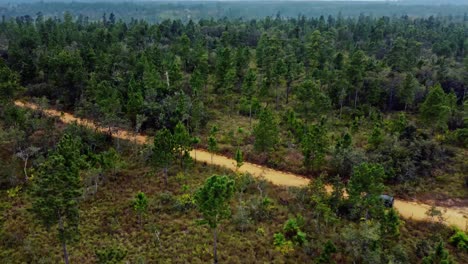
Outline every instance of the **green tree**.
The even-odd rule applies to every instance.
[[[128,99],[126,105],[126,113],[128,117],[132,123],[133,127],[135,127],[136,129],[137,123],[137,117],[138,115],[141,111],[143,107],[144,100],[142,92],[136,81],[133,79],[131,79],[128,85],[127,95]]]
[[[99,161],[98,159],[99,165],[100,165],[102,170],[105,174],[109,174],[113,177],[115,177],[118,168],[121,163],[121,157],[117,151],[112,147],[106,151],[102,152],[98,157]]]
[[[414,103],[414,99],[416,91],[418,87],[418,85],[417,81],[412,75],[408,73],[405,77],[403,83],[398,91],[397,90],[397,95],[402,103],[404,103],[405,107],[404,108],[406,112],[408,106],[410,106]]]
[[[267,108],[265,108],[260,115],[259,119],[259,123],[254,127],[253,133],[255,137],[254,148],[256,151],[265,152],[269,152],[278,144],[279,140],[279,129],[277,120],[273,113]]]
[[[350,62],[347,71],[349,83],[354,90],[354,106],[356,109],[360,91],[363,85],[363,81],[365,76],[365,70],[367,62],[367,58],[365,54],[362,50],[358,50],[352,54]]]
[[[325,243],[325,244],[322,251],[319,256],[316,262],[316,263],[321,264],[332,264],[336,263],[332,258],[332,254],[336,253],[337,251],[337,250],[333,242],[329,240]]]
[[[180,161],[181,166],[184,167],[187,156],[192,149],[193,147],[193,140],[185,126],[182,122],[179,122],[175,127],[173,136],[174,148],[176,155]]]
[[[371,148],[372,149],[376,149],[383,143],[384,139],[383,131],[380,127],[380,124],[378,123],[377,122],[374,126],[372,131],[368,138],[368,143]]]
[[[195,201],[199,210],[202,214],[204,219],[203,223],[208,225],[212,229],[214,242],[213,245],[214,264],[218,264],[217,247],[217,227],[223,219],[230,217],[231,211],[229,205],[234,193],[234,181],[225,176],[213,175],[205,181],[205,184],[195,193]]]
[[[255,96],[257,92],[257,77],[256,73],[253,69],[249,69],[243,82],[242,87],[242,93],[248,105],[249,116],[249,120],[250,124],[252,123],[253,107],[256,99]]]
[[[138,192],[134,199],[132,203],[134,209],[138,216],[138,222],[140,226],[142,223],[142,216],[147,212],[148,206],[148,200],[144,192],[139,191],[141,192]]]
[[[447,97],[445,93],[439,84],[431,89],[425,100],[422,104],[420,108],[421,115],[421,119],[426,126],[431,127],[432,131],[437,130],[444,130],[447,128],[447,124],[450,112],[447,103]]]
[[[385,213],[382,223],[381,227],[382,229],[382,235],[384,238],[388,238],[390,240],[394,240],[400,236],[400,233],[399,228],[401,224],[398,213],[392,208]]]
[[[235,156],[236,163],[236,167],[239,169],[243,164],[244,163],[243,158],[243,154],[239,147],[236,151]]]
[[[20,79],[18,75],[7,67],[4,62],[0,58],[0,112],[6,104],[11,102],[23,89],[19,83]]]
[[[69,260],[67,248],[67,242],[73,241],[78,236],[79,214],[79,199],[82,194],[82,187],[79,173],[80,168],[84,166],[84,161],[80,153],[81,147],[81,141],[67,134],[62,137],[55,150],[50,153],[45,162],[41,164],[36,177],[31,188],[32,204],[32,211],[37,218],[47,230],[58,224],[58,238],[62,245],[64,262],[68,264]]]
[[[359,165],[354,167],[352,175],[347,186],[347,191],[349,195],[349,199],[354,205],[354,212],[356,216],[369,218],[369,213],[374,218],[378,218],[382,216],[383,212],[383,205],[379,197],[382,193],[384,189],[383,180],[385,176],[385,172],[382,165],[363,162]]]
[[[153,165],[157,168],[163,168],[165,186],[168,182],[168,168],[172,163],[175,157],[174,148],[175,148],[174,139],[172,133],[168,129],[164,128],[157,132],[154,138],[153,153],[152,162],[153,160]]]
[[[327,148],[328,144],[327,136],[327,132],[323,124],[316,124],[310,126],[305,132],[302,138],[301,143],[301,147],[302,153],[304,157],[304,165],[307,170],[313,169],[318,170],[323,163]]]
[[[468,252],[468,234],[460,230],[456,229],[454,235],[450,237],[449,242],[463,252],[463,251]]]
[[[441,240],[440,242],[438,242],[433,252],[431,252],[428,256],[424,257],[422,263],[425,264],[453,264],[455,263],[447,250],[445,249],[444,244]]]
[[[208,150],[211,154],[211,163],[213,163],[213,156],[216,151],[217,151],[218,147],[216,137],[216,133],[218,132],[218,128],[217,126],[213,126],[210,131],[210,134],[208,138]]]
[[[310,117],[313,112],[313,116],[319,116],[328,112],[331,108],[331,103],[329,97],[319,89],[320,85],[315,82],[308,80],[298,87],[297,93],[297,97],[299,101],[299,111],[305,115],[306,117]]]

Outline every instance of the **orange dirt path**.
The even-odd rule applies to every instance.
[[[241,172],[247,172],[254,176],[263,178],[271,182],[276,185],[291,187],[298,187],[305,186],[310,183],[310,179],[288,172],[284,172],[247,162],[237,170]],[[61,112],[53,109],[40,109],[38,105],[27,102],[15,101],[16,106],[33,110],[40,110],[47,115],[51,117],[58,117],[64,124],[76,123],[104,133],[108,132],[108,128],[102,127],[87,119],[78,118],[68,113]],[[394,206],[398,211],[400,215],[406,218],[421,221],[428,221],[432,220],[426,215],[427,210],[432,206],[426,204],[395,199]],[[444,223],[450,226],[455,226],[464,230],[468,230],[468,208],[462,207],[435,207],[442,212]],[[212,154],[205,150],[201,149],[195,149],[190,154],[195,160],[209,164],[225,167],[232,170],[236,170],[235,160],[220,155]],[[138,134],[122,129],[118,129],[117,131],[113,131],[112,136],[120,139],[127,140],[141,144],[151,143],[151,139],[147,136]],[[332,191],[331,186],[326,186],[327,191]]]

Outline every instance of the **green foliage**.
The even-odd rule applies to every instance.
[[[12,100],[24,89],[20,86],[18,74],[8,68],[8,67],[3,60],[0,60],[0,103],[3,105]]]
[[[336,262],[332,260],[332,254],[336,253],[337,251],[336,247],[333,243],[332,241],[328,240],[325,244],[322,251],[319,256],[316,262],[316,263],[323,264],[332,264]]]
[[[267,197],[256,197],[249,201],[250,208],[249,211],[249,215],[256,221],[263,221],[272,219],[274,213],[275,207],[271,198]]]
[[[96,260],[98,264],[116,264],[123,263],[124,260],[127,254],[126,250],[120,247],[112,246],[113,247],[108,247],[98,250],[97,249],[95,253],[96,255]]]
[[[287,240],[283,234],[281,233],[275,233],[274,236],[274,243],[273,243],[276,249],[282,253],[284,255],[285,255],[293,251],[294,251],[294,246],[292,242],[292,241]]]
[[[468,235],[464,232],[460,230],[456,230],[455,234],[454,235],[450,237],[449,242],[451,244],[458,248],[459,250],[463,252],[463,251],[468,252]]]
[[[236,151],[235,156],[236,163],[236,167],[239,168],[243,165],[244,161],[243,160],[243,154],[239,147]]]
[[[202,214],[205,222],[210,228],[215,228],[219,225],[220,221],[229,217],[231,212],[229,206],[229,202],[233,195],[234,191],[234,181],[225,176],[213,175],[205,181],[205,184],[195,193],[195,202],[199,210]]]
[[[99,164],[101,167],[104,173],[107,173],[112,175],[114,177],[117,172],[117,171],[122,165],[122,159],[118,152],[113,148],[112,147],[105,151],[99,154],[98,159]]]
[[[319,170],[321,165],[324,163],[324,159],[326,152],[328,143],[327,136],[327,132],[325,128],[324,124],[317,124],[309,127],[306,131],[302,138],[301,143],[301,147],[302,153],[304,157],[304,165],[308,170],[310,169]]]
[[[313,114],[314,117],[317,117],[321,115],[326,113],[331,109],[331,103],[329,97],[319,89],[320,85],[314,82],[310,81],[305,81],[299,88],[297,92],[297,96],[300,103],[298,110],[302,113],[308,118]]]
[[[448,119],[450,114],[447,100],[447,96],[442,89],[440,85],[436,85],[430,90],[424,101],[421,105],[420,110],[421,114],[421,118],[425,125],[432,128],[434,130],[446,130],[447,126]]]
[[[185,126],[182,122],[179,122],[175,127],[173,136],[174,148],[178,157],[181,159],[185,153],[187,153],[192,150],[192,142],[193,142],[188,131]]]
[[[254,127],[253,133],[255,137],[254,147],[256,151],[265,152],[270,152],[274,148],[275,148],[279,141],[279,129],[277,120],[272,111],[267,108],[265,108],[260,115],[259,119],[259,123]]]
[[[82,193],[82,187],[79,173],[84,164],[80,151],[81,147],[81,143],[79,138],[74,138],[65,134],[57,145],[56,149],[50,152],[48,157],[41,165],[35,178],[31,188],[32,206],[31,210],[44,227],[49,230],[52,226],[58,225],[59,239],[62,244],[73,240],[78,236],[79,214],[78,200]]]
[[[298,245],[303,245],[306,241],[306,235],[305,233],[301,231],[301,226],[303,225],[303,221],[304,221],[301,216],[296,217],[298,218],[291,218],[287,220],[283,227],[284,236],[295,244]]]
[[[390,126],[390,130],[394,133],[401,134],[405,129],[408,126],[409,122],[407,117],[405,113],[400,113],[397,119],[392,120]]]
[[[351,258],[353,262],[360,263],[379,263],[381,251],[379,241],[380,243],[380,225],[372,221],[361,221],[358,225],[352,224],[343,229],[341,236],[343,242],[345,246],[345,251]]]
[[[350,199],[356,198],[359,199],[363,193],[370,195],[380,195],[383,190],[383,180],[385,176],[384,168],[380,164],[363,163],[353,168],[353,173],[349,181],[347,190],[350,197]]]
[[[455,263],[449,253],[444,247],[444,243],[442,241],[438,242],[434,250],[428,256],[424,257],[422,263],[425,264],[453,264]]]
[[[380,128],[380,124],[375,124],[373,129],[368,139],[368,142],[371,148],[374,149],[378,148],[380,144],[382,144],[384,140],[383,130]]]
[[[383,219],[381,222],[382,232],[382,236],[387,238],[390,240],[394,240],[394,239],[399,237],[400,236],[400,232],[399,228],[401,224],[398,213],[392,208],[390,208],[385,214]]]
[[[383,214],[383,204],[379,197],[382,193],[384,189],[383,180],[385,176],[384,168],[379,164],[367,163],[365,162],[353,168],[353,173],[347,185],[347,191],[349,195],[349,199],[354,205],[354,214],[357,216],[367,218],[371,217],[380,218]]]
[[[148,199],[144,193],[140,191],[140,192],[137,193],[132,203],[133,207],[133,208],[139,216],[140,216],[146,213],[148,209]]]
[[[175,146],[174,137],[168,129],[164,128],[157,132],[154,138],[153,150],[153,154],[152,158],[153,164],[156,168],[164,168],[165,180],[167,184],[167,169],[172,163],[175,158],[175,154],[174,152]]]

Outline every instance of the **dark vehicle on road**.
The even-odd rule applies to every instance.
[[[384,194],[379,196],[382,201],[383,199],[384,205],[384,206],[388,208],[392,208],[394,203],[394,197],[392,196],[386,195]]]

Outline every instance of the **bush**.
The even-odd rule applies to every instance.
[[[298,216],[297,218],[288,219],[283,228],[284,233],[286,238],[295,243],[293,244],[299,245],[303,245],[306,241],[306,234],[300,230],[300,226],[303,224],[300,222],[303,222],[302,217]]]
[[[450,236],[449,243],[450,243],[455,246],[461,251],[463,251],[468,252],[468,236],[465,232],[458,230],[456,230],[456,232],[451,238]]]
[[[114,247],[105,248],[100,250],[96,250],[96,258],[97,263],[102,264],[112,264],[123,263],[123,261],[127,254],[127,251],[119,247],[113,246]]]
[[[238,231],[244,232],[251,228],[251,224],[252,222],[247,209],[245,205],[243,203],[239,205],[237,210],[235,214],[233,215],[232,220],[233,223]]]
[[[274,236],[274,243],[275,249],[279,251],[284,255],[294,251],[293,243],[285,238],[285,236],[281,233],[275,233]]]
[[[253,220],[257,221],[261,221],[271,219],[273,216],[274,211],[275,207],[271,199],[267,197],[254,197],[250,202],[249,214],[252,218]]]
[[[446,138],[446,142],[457,146],[468,147],[468,128],[460,128],[462,129],[458,129],[447,134]]]
[[[195,201],[192,195],[187,193],[185,194],[184,194],[177,196],[175,200],[174,209],[178,211],[183,212],[187,211],[195,207]]]

